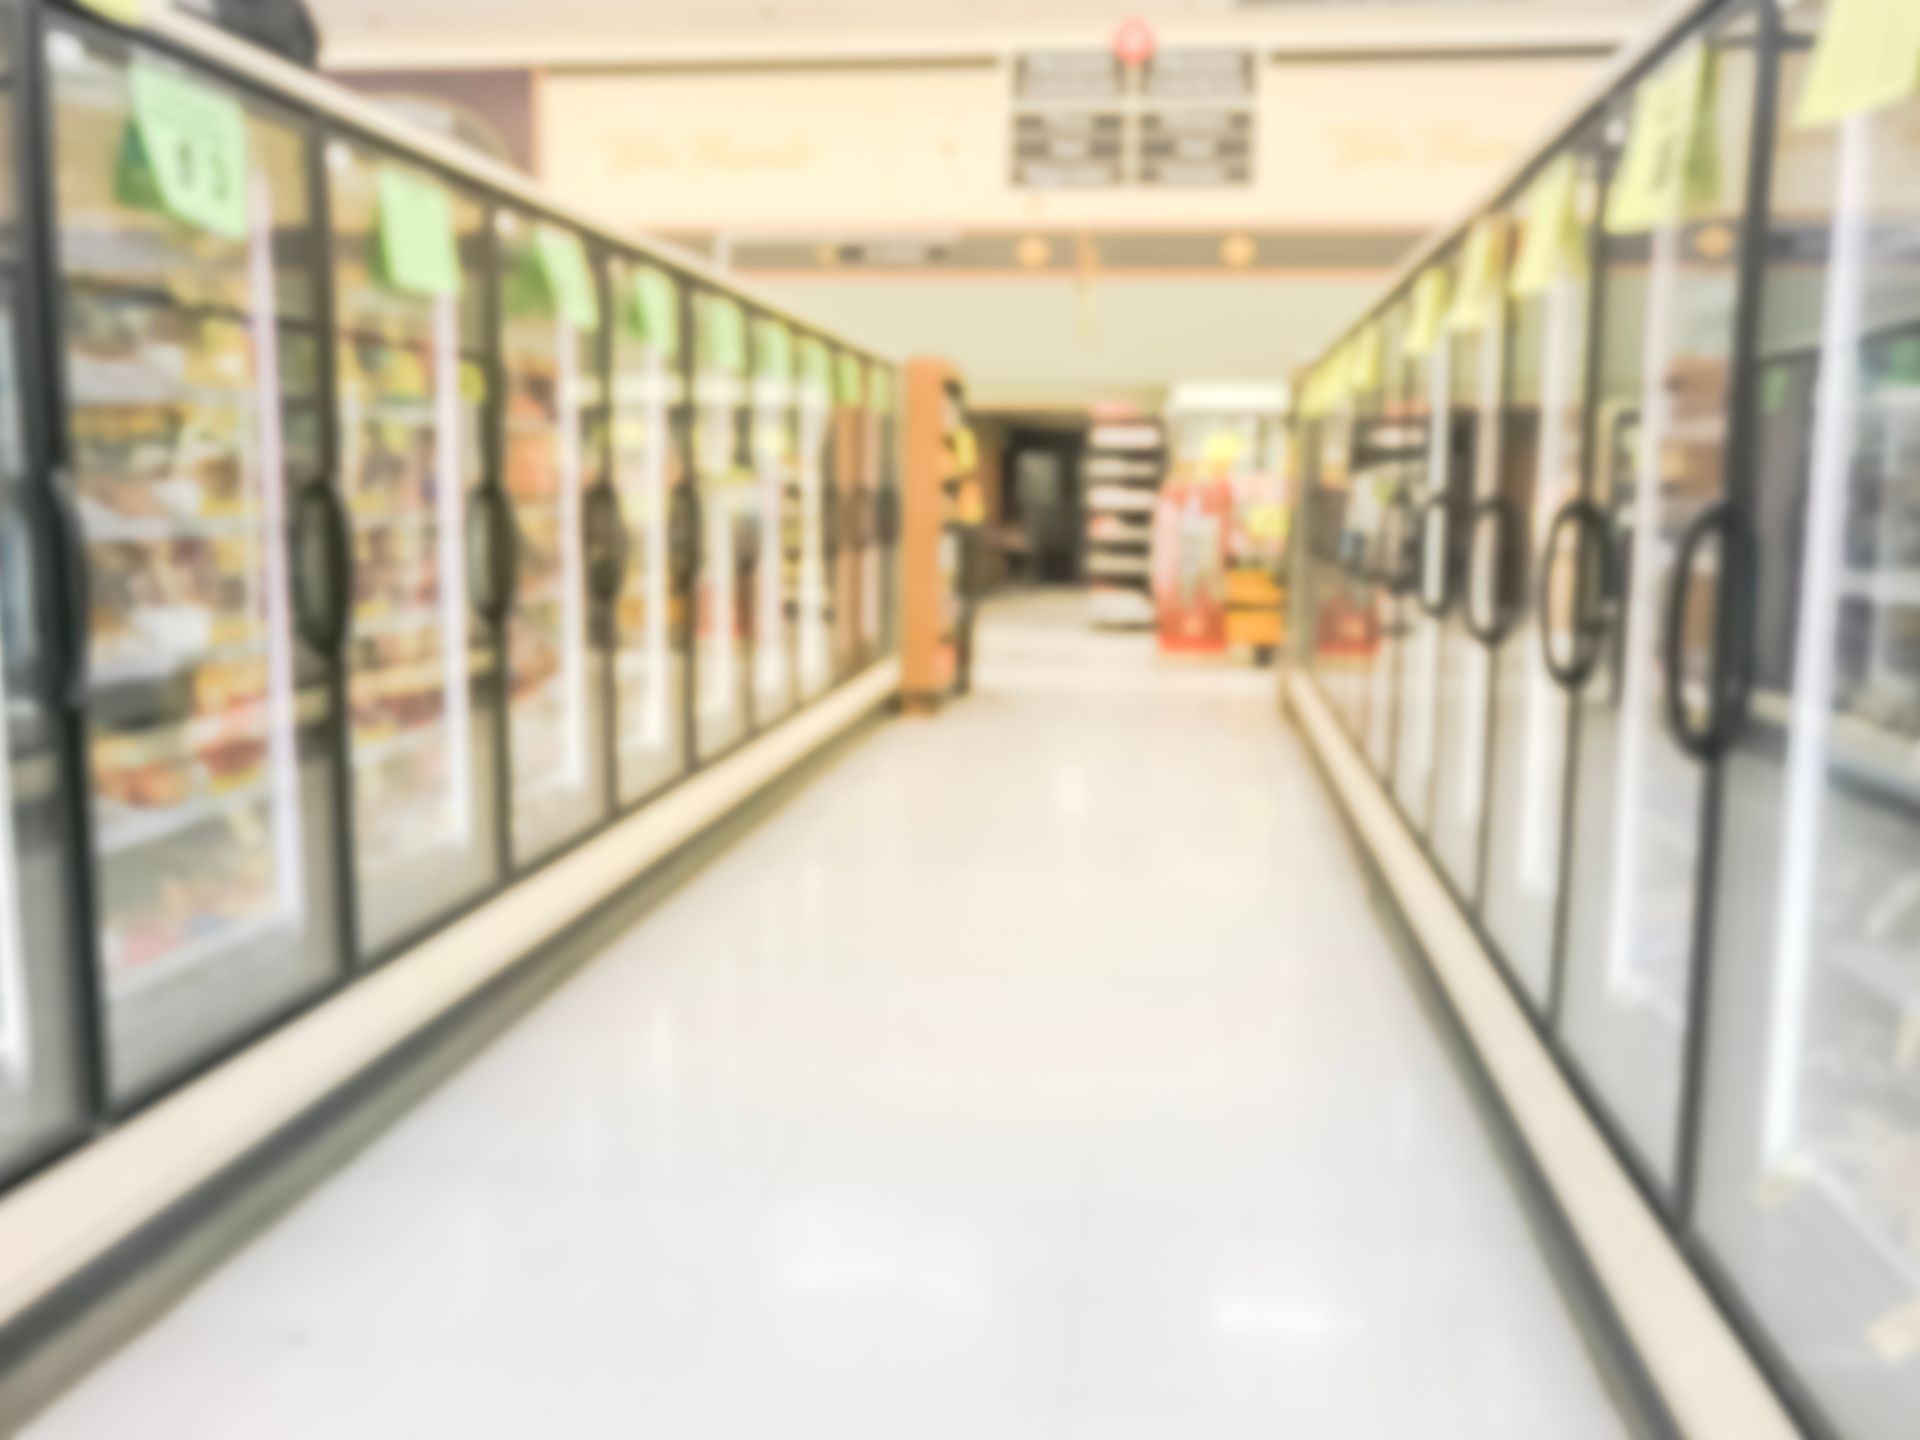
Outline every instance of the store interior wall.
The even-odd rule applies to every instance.
[[[620,42],[584,50],[565,23],[520,41],[532,75],[532,117],[501,117],[536,136],[535,173],[563,199],[623,226],[679,240],[826,321],[901,353],[941,353],[956,362],[982,405],[1081,405],[1112,396],[1152,403],[1180,380],[1278,380],[1349,320],[1420,237],[1454,217],[1595,78],[1616,46],[1645,24],[1649,4],[1495,3],[1288,7],[1288,15],[1189,5],[1158,26],[1160,44],[1243,45],[1254,61],[1252,168],[1248,183],[1163,189],[1138,183],[1044,190],[1014,184],[1012,148],[1018,56],[1028,47],[1106,47],[1110,22],[1065,23],[1052,0],[968,30],[949,6],[841,17],[838,30],[770,7],[766,25],[733,25],[641,0],[639,12],[662,11],[658,32],[629,23]],[[348,72],[405,67],[415,95],[428,51],[400,28],[349,27],[330,51]],[[514,37],[485,11],[440,62],[496,62]]]

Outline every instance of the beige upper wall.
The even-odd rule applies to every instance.
[[[1414,3],[1240,5],[1234,0],[539,0],[313,0],[330,68],[608,63],[716,58],[996,54],[1017,46],[1102,44],[1122,17],[1146,17],[1165,43],[1245,43],[1273,49],[1620,43],[1670,7],[1673,0],[1420,0]]]
[[[539,86],[540,174],[560,194],[637,228],[821,235],[1037,227],[1207,228],[1225,226],[1313,230],[1419,229],[1444,221],[1559,114],[1604,62],[1594,59],[1300,61],[1261,67],[1253,185],[1233,189],[1033,192],[1009,182],[1009,76],[999,63],[904,68],[550,73]]]

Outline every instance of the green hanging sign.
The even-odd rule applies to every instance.
[[[830,395],[832,391],[832,364],[825,344],[816,337],[809,336],[802,339],[799,346],[799,364],[802,387],[818,394]]]
[[[879,414],[892,414],[894,407],[894,392],[892,372],[889,367],[875,363],[870,370],[868,385],[868,398],[870,407]]]
[[[230,239],[244,239],[248,231],[247,196],[248,139],[245,118],[239,103],[230,94],[170,70],[137,61],[129,72],[132,114],[123,139],[115,181],[116,198],[134,208],[160,211],[181,222]]]
[[[702,368],[742,377],[747,371],[747,347],[744,318],[739,305],[726,297],[710,294],[702,297],[700,304],[700,360]]]
[[[842,406],[860,406],[864,401],[864,377],[861,363],[856,355],[842,351],[838,356],[836,372],[836,398]]]
[[[1717,73],[1714,57],[1704,44],[1697,44],[1641,84],[1635,96],[1629,137],[1608,196],[1605,224],[1609,234],[1644,234],[1696,215],[1710,214],[1719,207],[1722,182],[1716,117]]]
[[[755,325],[755,371],[760,377],[789,380],[793,372],[793,348],[791,332],[785,324],[776,320],[762,318]]]
[[[669,357],[679,353],[679,291],[672,277],[657,267],[648,266],[637,270],[632,277],[625,312],[629,327],[640,340]]]
[[[543,224],[536,227],[533,238],[533,256],[548,298],[558,316],[577,331],[590,332],[599,329],[600,317],[597,287],[584,242],[577,232]]]
[[[1795,117],[1797,126],[1810,127],[1833,124],[1852,115],[1883,108],[1920,93],[1920,7],[1911,0],[1830,0]]]
[[[411,170],[383,164],[377,172],[377,225],[374,270],[390,288],[412,295],[435,298],[457,295],[463,282],[449,198],[445,187]]]

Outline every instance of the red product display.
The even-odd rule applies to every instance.
[[[1155,505],[1152,573],[1160,649],[1171,654],[1217,653],[1226,649],[1228,544],[1233,516],[1233,488],[1222,478],[1197,479],[1176,475],[1163,488]]]

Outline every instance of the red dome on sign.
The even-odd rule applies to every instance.
[[[1153,30],[1145,20],[1138,17],[1130,17],[1116,26],[1111,46],[1116,57],[1129,66],[1140,66],[1153,55],[1157,42]]]

